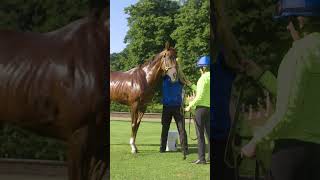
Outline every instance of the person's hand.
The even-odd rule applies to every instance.
[[[241,156],[244,157],[244,156],[250,158],[254,157],[256,154],[256,143],[255,143],[251,141],[249,143],[242,147],[241,152]]]
[[[189,106],[185,108],[185,111],[188,112],[190,111],[190,107]]]
[[[290,33],[294,41],[296,41],[300,39],[299,33],[298,32],[292,22],[293,21],[290,21],[287,27],[287,29]]]
[[[188,95],[187,97],[187,101],[190,102],[195,98],[195,92],[193,91],[192,95]]]
[[[257,79],[262,75],[263,71],[260,66],[253,61],[251,60],[242,60],[241,63],[242,71],[246,73],[246,75],[255,79]]]
[[[192,83],[188,80],[186,80],[186,82],[187,86],[191,87],[192,85]]]

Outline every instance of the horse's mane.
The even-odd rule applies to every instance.
[[[153,64],[151,63],[155,63],[155,60],[158,59],[159,59],[159,57],[160,53],[157,54],[151,57],[146,60],[145,61],[144,63],[139,66],[140,67],[142,67],[140,68]]]

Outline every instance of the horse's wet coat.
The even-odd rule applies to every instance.
[[[110,97],[111,101],[113,101],[130,106],[132,125],[132,132],[130,142],[132,153],[137,153],[137,148],[135,144],[135,141],[139,125],[144,114],[148,103],[150,103],[155,93],[157,87],[161,82],[162,76],[167,73],[169,69],[173,68],[175,69],[177,65],[176,59],[176,52],[174,49],[167,46],[165,50],[158,54],[150,61],[144,64],[125,72],[110,72]]]
[[[57,138],[68,142],[69,148],[69,179],[88,179],[88,162],[91,155],[87,154],[83,151],[76,153],[77,148],[81,147],[85,149],[92,148],[87,146],[89,133],[94,131],[99,132],[105,129],[103,126],[103,95],[104,65],[107,58],[108,42],[107,36],[108,30],[105,21],[99,17],[92,15],[74,22],[58,30],[46,33],[18,32],[0,29],[0,123],[9,123],[32,130],[46,136]],[[88,131],[88,123],[94,123],[96,129],[92,131]],[[96,147],[101,142],[101,139],[90,139]]]

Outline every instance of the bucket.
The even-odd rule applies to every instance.
[[[177,147],[178,139],[179,134],[178,131],[174,130],[176,131],[169,131],[168,133],[168,137],[167,142],[166,151],[177,151]]]

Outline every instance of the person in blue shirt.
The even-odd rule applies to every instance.
[[[172,83],[170,77],[167,75],[163,77],[162,90],[162,99],[163,107],[161,123],[162,123],[162,127],[161,140],[160,151],[161,153],[165,152],[167,141],[168,133],[170,126],[171,121],[173,116],[176,123],[179,134],[181,147],[185,158],[188,148],[187,139],[187,135],[185,129],[185,122],[183,112],[183,99],[182,95],[183,87],[184,86],[180,80],[173,82]]]
[[[231,95],[232,85],[236,75],[234,72],[226,67],[225,62],[223,51],[220,51],[218,55],[216,63],[213,64],[213,73],[212,80],[213,78],[211,89],[212,94],[211,99],[212,106],[211,113],[211,129],[211,133],[210,137],[212,146],[211,154],[213,163],[212,173],[213,179],[217,179],[221,180],[228,179],[235,179],[234,170],[228,167],[224,160],[226,147],[229,133],[231,126],[231,120],[229,108]]]

